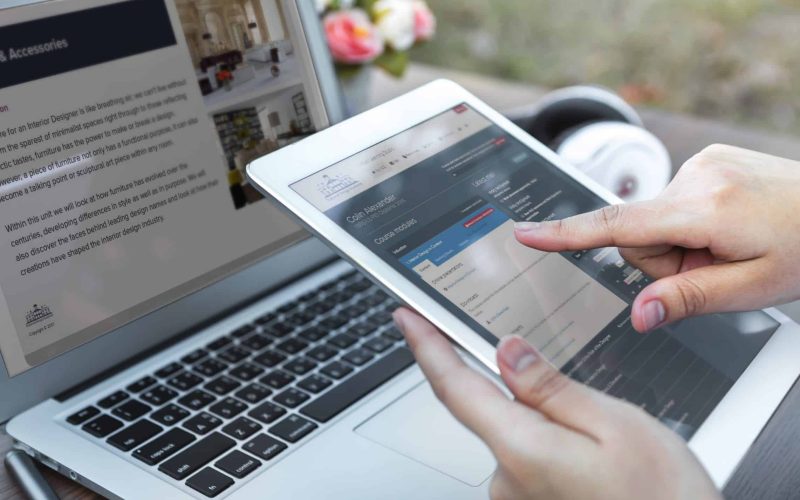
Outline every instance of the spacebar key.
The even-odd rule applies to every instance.
[[[219,433],[215,432],[186,449],[160,465],[158,469],[176,480],[180,480],[185,478],[213,459],[220,455],[235,445],[235,441]]]
[[[401,347],[364,369],[301,409],[299,412],[320,422],[326,422],[413,363],[414,359],[412,354],[407,348]]]

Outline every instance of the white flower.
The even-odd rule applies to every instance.
[[[386,41],[394,50],[401,51],[409,49],[415,43],[415,15],[413,3],[407,0],[380,0],[373,5],[373,15],[376,21],[376,28]]]

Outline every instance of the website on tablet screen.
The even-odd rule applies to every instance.
[[[698,318],[642,335],[632,329],[629,304],[651,279],[622,260],[616,249],[607,248],[576,252],[548,253],[525,247],[514,239],[513,222],[553,220],[604,206],[605,202],[466,104],[461,104],[292,185],[293,189],[489,341],[512,334],[523,336],[566,374],[594,387],[639,405],[686,437],[690,437],[722,398],[778,325],[763,313]]]

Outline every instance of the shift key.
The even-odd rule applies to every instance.
[[[160,465],[158,469],[173,478],[178,480],[182,480],[197,470],[235,445],[235,441],[217,432],[214,432],[173,457]]]

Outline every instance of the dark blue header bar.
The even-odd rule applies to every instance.
[[[0,89],[11,86],[174,45],[176,41],[164,0],[130,0],[124,2],[22,23],[0,28]]]

